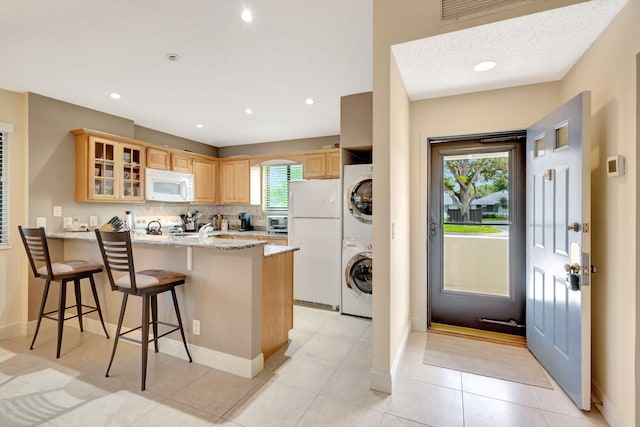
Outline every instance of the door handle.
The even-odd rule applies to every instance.
[[[566,276],[567,286],[570,290],[575,291],[579,290],[580,286],[580,278],[579,274],[581,273],[581,266],[577,263],[572,264],[565,264],[564,268],[567,273]]]
[[[436,221],[436,219],[433,215],[431,218],[430,225],[429,237],[433,238],[434,237],[436,236],[439,225]]]

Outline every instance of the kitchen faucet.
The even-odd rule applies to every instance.
[[[201,227],[198,233],[198,241],[202,243],[206,241],[208,237],[208,232],[213,231],[213,227],[210,222]]]

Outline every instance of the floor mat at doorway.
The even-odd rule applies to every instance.
[[[424,354],[423,363],[426,364],[475,374],[515,382],[546,388],[553,389],[551,384],[539,363],[533,356],[528,349],[441,334],[427,333],[426,345]]]

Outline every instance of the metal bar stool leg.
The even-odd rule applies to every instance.
[[[80,283],[80,279],[74,279],[74,290],[76,303],[76,307],[78,318],[81,333],[82,332],[84,332],[83,328],[82,311],[82,303]]]
[[[190,363],[192,362],[192,358],[191,356],[187,345],[185,336],[182,322],[178,306],[177,296],[176,295],[175,288],[171,288],[171,292],[175,310],[180,331],[185,349],[189,359]]]
[[[147,360],[148,354],[148,348],[149,340],[148,336],[149,332],[149,302],[150,297],[146,294],[142,294],[143,305],[142,312],[142,322],[141,349],[142,361],[141,384],[141,389],[143,392],[146,388]]]
[[[65,313],[66,303],[66,296],[67,280],[62,280],[60,286],[60,293],[58,313],[57,343],[56,358],[60,358],[60,354],[63,331]]]
[[[50,280],[46,280],[45,287],[43,293],[42,299],[34,335],[30,348],[32,351],[36,340],[44,313],[50,287]]]
[[[109,377],[109,373],[114,357],[121,332],[121,329],[125,312],[126,307],[128,298],[128,294],[123,292],[123,297],[122,302],[121,309],[118,321],[112,352],[108,367],[106,372],[105,377]]]
[[[103,318],[102,312],[101,310],[97,292],[95,282],[93,275],[90,275],[89,278],[93,295],[95,303],[96,308],[104,331],[107,339],[109,338],[109,335],[106,328]]]
[[[157,318],[158,320],[157,313],[158,313],[157,306],[157,295],[151,295],[151,304],[152,326],[154,346],[155,353],[158,353],[159,349],[158,344],[158,327]]]

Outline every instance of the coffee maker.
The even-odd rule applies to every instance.
[[[250,231],[251,227],[250,220],[250,215],[246,213],[240,213],[239,215],[240,223],[240,227],[239,231]]]

